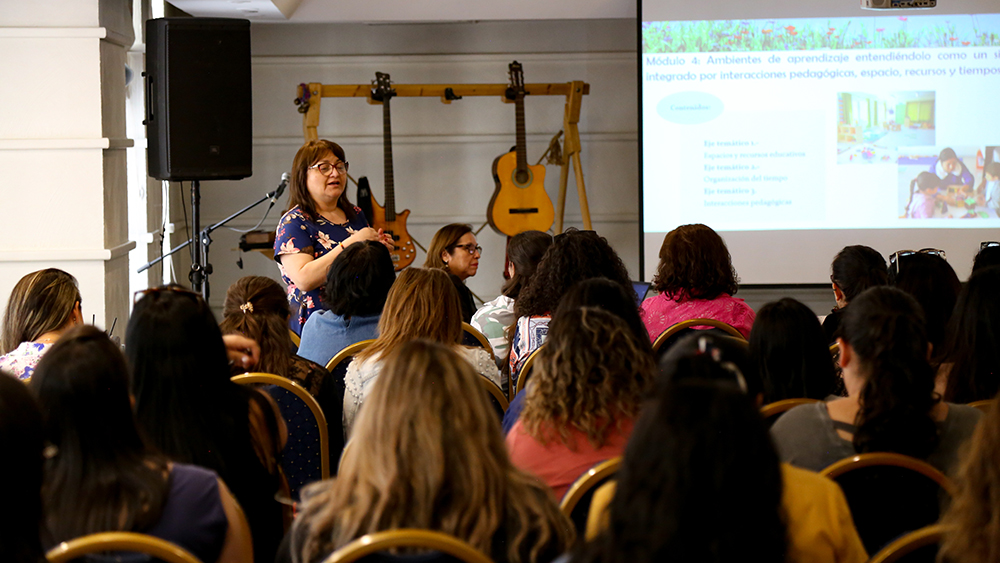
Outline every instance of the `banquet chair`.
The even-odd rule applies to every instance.
[[[463,322],[462,325],[463,331],[462,344],[466,346],[483,348],[488,351],[491,355],[495,354],[489,342],[488,338],[479,330],[467,322]]]
[[[441,532],[405,528],[368,534],[351,542],[330,555],[323,563],[351,563],[373,554],[396,548],[414,548],[442,553],[442,557],[433,559],[421,557],[420,562],[451,561],[455,559],[468,563],[492,563],[491,559],[466,542]],[[407,560],[403,557],[397,557],[401,561]]]
[[[526,385],[535,361],[540,351],[544,348],[545,344],[543,344],[535,349],[527,358],[521,368],[516,384],[510,388],[513,390],[509,398],[513,399],[518,393],[522,392]]]
[[[288,431],[288,440],[282,453],[281,466],[289,484],[290,495],[293,500],[298,500],[301,488],[310,483],[330,477],[328,426],[326,418],[317,401],[298,383],[277,375],[262,373],[247,373],[231,377],[234,382],[244,385],[264,385],[264,390],[275,400],[286,423]]]
[[[995,399],[986,399],[968,403],[968,406],[973,407],[981,411],[985,414],[989,410],[993,403]]]
[[[375,339],[365,340],[349,345],[341,350],[326,364],[326,368],[330,373],[343,379],[348,365],[354,356],[369,346]]]
[[[955,490],[952,481],[936,468],[921,460],[896,453],[867,453],[850,457],[837,462],[819,472],[838,483],[845,494],[855,525],[868,553],[875,553],[895,538],[903,534],[937,522],[941,514],[941,503],[948,500]]]
[[[145,554],[167,563],[202,563],[194,555],[177,545],[162,539],[148,535],[129,532],[103,532],[80,537],[60,544],[47,552],[46,557],[49,563],[68,563],[89,554],[108,552],[124,552]]]
[[[657,337],[653,343],[653,348],[654,354],[658,356],[665,351],[675,342],[688,333],[694,330],[700,330],[693,328],[705,326],[715,330],[713,332],[720,332],[744,342],[746,342],[746,338],[734,327],[726,323],[712,319],[697,318],[683,321],[670,326],[662,333]]]
[[[897,539],[878,552],[870,559],[868,563],[934,563],[937,558],[937,552],[944,535],[948,529],[945,525],[935,524],[909,533]]]
[[[588,516],[594,492],[601,486],[614,478],[622,463],[622,457],[616,457],[597,464],[580,476],[569,488],[560,502],[560,510],[573,522],[579,537],[583,537],[586,530]]]
[[[813,403],[820,402],[819,400],[808,398],[791,398],[773,402],[761,407],[760,412],[763,419],[768,427],[772,426],[783,413],[797,406]]]
[[[491,404],[497,412],[499,419],[502,419],[504,414],[509,406],[509,402],[502,390],[496,383],[484,377],[478,376],[481,383],[488,395]]]

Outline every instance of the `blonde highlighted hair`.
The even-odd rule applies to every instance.
[[[971,439],[967,445],[968,449],[957,480],[958,492],[952,501],[948,511],[942,519],[942,523],[952,527],[944,537],[937,560],[958,563],[992,563],[1000,560],[1000,465],[996,462],[1000,454],[1000,402],[994,400],[987,414],[979,423]]]
[[[59,269],[51,268],[33,272],[21,278],[13,289],[4,314],[2,333],[0,341],[1,354],[7,354],[23,342],[34,341],[43,334],[66,327],[72,318],[73,312],[81,298],[76,279],[71,275]]]
[[[400,528],[415,528],[442,531],[468,542],[485,554],[515,563],[549,560],[568,549],[574,537],[573,525],[561,513],[544,485],[511,465],[497,419],[471,365],[449,346],[423,339],[406,343],[390,354],[353,431],[352,448],[347,451],[337,478],[312,485],[305,493],[306,500],[292,531],[294,560],[305,562],[316,561],[353,540],[369,533]],[[493,553],[494,546],[505,549],[506,553]]]
[[[582,307],[558,312],[549,325],[548,338],[535,364],[521,419],[528,434],[544,444],[554,439],[573,449],[577,446],[571,438],[571,429],[582,431],[594,448],[602,447],[613,428],[620,428],[623,421],[636,418],[645,393],[651,386],[655,371],[655,363],[647,347],[643,347],[625,321],[613,314],[595,307]]]
[[[405,342],[418,338],[423,338],[446,344],[458,345],[462,335],[462,313],[458,293],[447,274],[441,270],[426,268],[408,268],[400,274],[389,291],[378,326],[379,336],[370,346],[356,356],[357,362],[389,352]]]

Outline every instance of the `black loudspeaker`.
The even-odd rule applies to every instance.
[[[246,178],[252,174],[252,134],[250,24],[249,20],[214,18],[159,18],[146,21],[146,71],[145,76],[148,173],[153,178],[172,181]]]

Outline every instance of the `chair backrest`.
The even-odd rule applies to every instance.
[[[829,350],[831,355],[833,358],[837,358],[839,355],[840,350],[839,345],[838,343],[834,343],[829,346]]]
[[[597,464],[578,478],[567,491],[560,502],[560,510],[572,520],[579,536],[583,537],[586,530],[587,519],[593,494],[600,486],[614,478],[622,462],[622,457],[616,457]]]
[[[288,440],[282,455],[281,465],[288,482],[292,499],[298,500],[301,487],[312,482],[329,478],[330,474],[328,426],[326,418],[318,402],[298,383],[277,375],[262,373],[248,373],[232,377],[233,382],[245,385],[265,385],[264,389],[277,403],[288,430]]]
[[[177,545],[162,539],[148,535],[129,532],[104,532],[85,536],[61,543],[46,554],[49,563],[67,563],[88,554],[107,552],[126,552],[146,554],[168,563],[202,563],[194,555]]]
[[[296,348],[297,349],[300,345],[301,341],[300,336],[293,331],[294,330],[289,329],[289,332],[290,338],[293,344]]]
[[[369,346],[375,340],[369,339],[352,344],[342,349],[327,363],[326,368],[331,374],[335,374],[335,371],[339,371],[340,378],[343,378],[347,366],[352,358],[357,354]]]
[[[545,344],[542,344],[529,355],[522,366],[515,385],[511,387],[511,399],[523,390],[526,385],[535,361],[540,351],[544,348]]]
[[[941,513],[941,502],[955,492],[954,485],[944,474],[924,461],[896,453],[868,453],[850,457],[833,464],[820,472],[838,483],[845,494],[855,525],[868,553],[875,553],[895,538],[903,534],[936,523]]]
[[[492,563],[491,559],[466,542],[444,533],[427,530],[407,529],[406,528],[369,534],[355,540],[331,554],[323,563],[351,563],[372,554],[395,548],[405,547],[436,551],[468,563]]]
[[[932,563],[936,561],[938,549],[945,533],[948,531],[948,527],[940,524],[934,524],[909,533],[897,539],[878,552],[870,559],[868,563]]]
[[[968,403],[968,406],[979,409],[981,411],[985,414],[989,410],[993,403],[995,399],[985,399]]]
[[[502,390],[496,383],[484,377],[479,376],[482,385],[489,395],[491,405],[493,405],[498,414],[499,418],[502,419],[504,414],[509,406],[509,402]]]
[[[760,411],[761,415],[764,419],[767,426],[771,426],[783,413],[797,406],[805,404],[815,403],[820,401],[816,399],[804,398],[792,398],[776,401],[768,404],[761,407]]]
[[[487,337],[479,330],[467,322],[462,322],[463,333],[462,344],[467,346],[485,348],[492,356],[494,352]]]
[[[728,335],[745,342],[747,339],[733,326],[714,319],[690,319],[671,325],[657,337],[653,342],[653,354],[659,354],[662,347],[665,352],[664,344],[673,343],[673,338],[683,331],[684,332],[697,326],[705,326],[720,330]]]

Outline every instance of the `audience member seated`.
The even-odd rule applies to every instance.
[[[912,295],[921,306],[926,320],[926,330],[928,339],[932,347],[931,360],[936,369],[940,365],[945,349],[946,329],[961,290],[961,284],[955,272],[945,259],[942,251],[924,252],[916,252],[900,251],[890,257],[889,278],[890,284]]]
[[[666,235],[659,253],[660,260],[652,286],[659,294],[644,301],[642,305],[643,317],[652,342],[670,326],[683,321],[698,318],[712,319],[731,325],[748,339],[754,319],[754,312],[743,300],[732,296],[738,289],[738,278],[725,242],[714,230],[702,223],[679,226]]]
[[[559,511],[548,490],[534,478],[516,469],[508,458],[494,413],[473,369],[454,346],[419,340],[404,343],[386,357],[382,373],[357,421],[354,437],[338,477],[309,486],[303,495],[304,500],[279,561],[310,563],[322,561],[333,551],[366,534],[401,528],[427,529],[447,533],[469,543],[498,563],[547,562],[568,549],[575,533],[570,522]],[[426,554],[419,561],[442,561],[442,557]],[[392,561],[407,561],[403,556]]]
[[[861,563],[868,558],[851,518],[850,511],[843,494],[835,483],[812,472],[781,463],[781,502],[788,530],[788,561],[808,561],[814,563]],[[722,384],[721,389],[741,387],[753,377],[743,378],[742,369],[747,362],[741,348],[730,338],[699,334],[681,341],[661,363],[661,375],[655,395],[661,400],[678,389],[692,384],[699,385]],[[588,524],[587,537],[591,539],[607,527],[607,513],[605,509],[615,493],[616,484],[612,482],[596,491],[590,512],[598,517]],[[695,443],[716,443],[701,436],[706,429],[717,428],[715,420],[719,413],[705,408],[701,413],[703,420],[691,426],[697,429],[694,435],[684,434],[678,436],[692,438]],[[644,418],[639,424],[626,453],[626,464],[633,446],[639,453],[640,442],[647,448],[659,449],[658,433],[645,434]],[[739,478],[740,466],[722,461],[716,461],[726,472],[724,479]],[[764,450],[772,460],[776,455],[769,439]],[[718,442],[723,449],[710,452],[709,456],[725,455],[724,442]],[[685,459],[683,452],[673,463],[687,470],[682,464]],[[751,443],[764,444],[755,429]],[[683,447],[687,440],[676,441],[675,436],[673,445]],[[748,417],[749,423],[756,428],[760,423]],[[660,427],[656,432],[669,432],[670,428]],[[748,459],[754,460],[758,457],[755,451]],[[660,453],[671,456],[672,449]],[[758,406],[760,400],[753,400],[751,405]],[[699,465],[701,472],[711,470]],[[671,462],[664,458],[657,463]]]
[[[385,246],[375,241],[365,241],[359,244],[349,246],[335,259],[328,273],[323,293],[323,305],[328,309],[317,311],[309,317],[303,329],[297,355],[324,366],[341,350],[354,343],[376,338],[378,322],[388,293],[396,276],[391,256]]]
[[[51,268],[30,273],[19,280],[12,292],[5,310],[0,345],[0,369],[21,379],[30,379],[37,363],[42,356],[61,335],[72,327],[83,323],[81,308],[81,298],[76,279],[64,271]]]
[[[6,484],[0,509],[0,561],[7,563],[44,563],[46,559],[39,532],[43,524],[43,512],[41,496],[44,439],[42,417],[38,406],[25,385],[17,381],[9,374],[0,373],[0,451],[5,459],[0,465],[0,481]]]
[[[791,398],[810,398],[822,400],[835,392],[839,383],[824,332],[814,313],[802,303],[792,298],[785,298],[766,304],[757,314],[749,340],[749,355],[764,386],[764,404]]]
[[[918,303],[909,295],[895,288],[883,286],[865,290],[846,310],[840,329],[840,362],[848,397],[840,399],[795,407],[778,419],[772,428],[772,434],[783,460],[800,467],[818,471],[839,460],[860,453],[888,451],[923,459],[948,475],[954,475],[960,461],[959,448],[968,439],[981,415],[976,408],[942,402],[934,390],[934,371],[928,360],[929,350],[923,313]]]
[[[992,266],[1000,266],[1000,243],[994,242],[990,242],[985,246],[981,247],[974,260],[972,271],[974,273],[980,269]]]
[[[626,450],[609,510],[607,527],[592,541],[579,547],[572,562],[647,563],[666,561],[736,562],[749,560],[772,563],[790,561],[782,508],[782,479],[778,459],[757,409],[757,405],[733,384],[710,381],[687,381],[662,388],[645,408]],[[691,364],[712,364],[699,370],[729,371],[705,355],[693,359]],[[606,505],[610,487],[606,486],[595,494],[592,510],[599,504]]]
[[[379,336],[370,346],[354,357],[347,369],[345,380],[346,388],[343,407],[344,428],[347,437],[351,436],[351,429],[358,413],[382,370],[386,356],[408,341],[419,338],[429,339],[452,347],[474,367],[475,371],[500,386],[502,382],[492,355],[486,349],[462,346],[462,313],[458,294],[447,274],[437,269],[408,268],[402,272],[390,290],[379,324]]]
[[[236,281],[227,291],[223,309],[223,317],[220,328],[224,334],[239,334],[254,340],[260,345],[260,356],[253,371],[279,375],[298,383],[314,396],[318,396],[321,388],[329,374],[322,365],[292,354],[292,343],[287,325],[291,312],[285,293],[280,284],[271,278],[260,276],[246,276]],[[234,365],[231,372],[235,376],[246,371],[243,367]]]
[[[513,464],[543,479],[559,499],[577,478],[596,463],[621,455],[630,434],[641,403],[652,382],[655,366],[651,353],[623,320],[602,309],[585,307],[559,312],[551,323],[548,343],[540,352],[535,362],[521,417],[514,425],[506,439]]]
[[[285,428],[276,406],[267,394],[232,382],[226,349],[221,332],[207,304],[199,295],[175,286],[166,286],[145,291],[135,305],[128,325],[126,354],[132,374],[137,419],[151,446],[173,461],[197,465],[216,471],[228,486],[245,512],[252,533],[255,561],[273,560],[283,530],[281,505],[274,498],[279,489],[278,456],[284,444]]]
[[[443,270],[447,274],[454,285],[460,300],[463,322],[469,322],[476,310],[475,302],[471,291],[466,285],[465,280],[476,275],[482,252],[470,225],[457,223],[444,226],[436,232],[428,249],[424,267]]]
[[[828,343],[832,344],[836,339],[836,332],[845,308],[859,294],[870,287],[888,284],[888,274],[885,260],[881,254],[871,247],[860,245],[845,246],[835,257],[832,263],[831,281],[837,306],[824,318],[822,326]]]
[[[632,292],[632,286],[625,265],[606,239],[595,232],[571,229],[553,238],[553,243],[543,256],[534,275],[515,300],[515,328],[511,335],[508,366],[511,386],[515,385],[522,366],[532,352],[544,343],[548,332],[548,324],[562,297],[574,284],[591,278],[606,277]]]
[[[960,294],[949,326],[950,342],[942,369],[945,389],[944,396],[946,400],[956,403],[966,403],[994,398],[1000,389],[1000,265],[974,271]]]
[[[552,242],[552,235],[538,231],[525,231],[511,238],[507,246],[507,257],[508,265],[505,274],[507,280],[501,290],[501,294],[494,300],[486,303],[475,312],[470,323],[488,338],[499,367],[502,366],[508,352],[508,337],[507,332],[516,319],[514,312],[514,304],[519,294],[533,276],[542,257]]]
[[[30,385],[42,410],[46,442],[55,448],[55,455],[46,458],[43,496],[50,547],[81,536],[108,531],[128,531],[152,535],[179,545],[203,561],[242,562],[252,557],[250,533],[237,503],[213,470],[173,462],[148,448],[139,434],[132,408],[127,367],[121,352],[100,329],[84,325],[67,332],[43,358]]]
[[[939,561],[950,563],[993,563],[1000,560],[1000,518],[996,517],[1000,509],[1000,474],[997,463],[1000,453],[1000,405],[994,402],[973,435],[968,454],[956,480],[958,492],[953,498],[948,511],[941,520],[949,528],[939,551]]]
[[[575,285],[562,297],[556,312],[557,317],[563,312],[583,307],[594,307],[602,309],[622,319],[632,331],[644,352],[652,355],[652,349],[632,291],[606,278],[601,277],[586,280]],[[503,429],[506,436],[521,415],[527,393],[523,392],[517,394],[511,401],[503,419]]]

